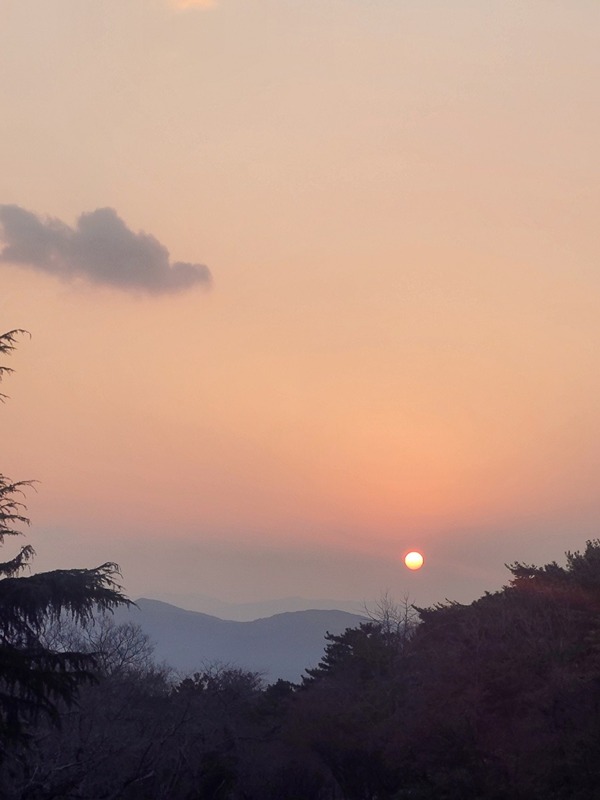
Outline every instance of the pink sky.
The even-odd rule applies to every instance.
[[[119,561],[130,595],[195,591],[234,601],[293,595],[358,599],[409,592],[416,602],[473,598],[505,581],[504,561],[558,559],[598,534],[600,457],[598,344],[600,340],[598,245],[600,9],[595,0],[512,2],[220,0],[216,3],[102,2],[7,0],[0,10],[0,102],[4,110],[0,203],[63,222],[62,277],[39,263],[7,257],[0,265],[2,328],[26,327],[33,337],[23,341],[9,363],[18,371],[3,384],[12,399],[1,410],[4,474],[41,481],[28,500],[38,569]],[[207,265],[214,280],[174,290],[119,282],[120,260],[103,248],[118,228],[108,219],[91,256],[77,231],[80,214],[111,207],[134,235],[143,230],[168,249],[171,261]],[[422,548],[428,561],[420,573],[408,573],[401,561],[408,548]]]

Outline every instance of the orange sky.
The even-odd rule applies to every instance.
[[[10,361],[17,372],[3,386],[12,398],[2,409],[3,473],[41,481],[28,500],[38,567],[89,566],[108,559],[120,561],[131,596],[170,590],[245,600],[290,594],[365,599],[387,590],[426,603],[449,597],[467,601],[505,581],[504,561],[546,561],[598,534],[600,457],[598,345],[600,338],[598,247],[600,8],[595,0],[512,2],[221,0],[212,4],[130,0],[84,4],[74,0],[6,0],[0,11],[0,102],[3,107],[0,202],[61,221],[73,232],[81,213],[112,207],[132,232],[144,231],[165,245],[173,261],[209,265],[214,285],[152,293],[79,274],[67,279],[25,262],[0,262],[2,327],[31,330]],[[426,551],[426,568],[409,575],[401,558],[413,546]]]

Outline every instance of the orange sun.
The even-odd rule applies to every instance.
[[[423,555],[416,551],[411,551],[405,556],[404,561],[405,565],[411,570],[416,570],[420,569],[423,565],[424,561]]]

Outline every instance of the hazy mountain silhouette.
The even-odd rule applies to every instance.
[[[250,621],[287,612],[310,610],[341,610],[356,614],[363,614],[365,602],[356,600],[338,600],[322,598],[317,599],[292,596],[268,600],[240,603],[232,603],[207,595],[196,593],[185,594],[170,592],[163,592],[154,595],[153,599],[159,600],[184,609],[203,613],[226,620],[245,621]]]
[[[343,611],[319,609],[284,613],[247,622],[228,620],[180,608],[161,601],[143,598],[136,601],[137,607],[115,611],[115,618],[118,622],[131,621],[138,623],[150,637],[155,646],[155,656],[158,661],[165,661],[182,673],[197,671],[211,663],[220,662],[263,673],[268,682],[281,678],[297,682],[305,668],[315,666],[321,658],[326,643],[324,637],[327,631],[337,634],[364,621],[364,617]]]

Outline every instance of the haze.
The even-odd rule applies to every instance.
[[[0,100],[3,111],[0,159],[1,329],[29,329],[9,363],[17,371],[2,384],[11,399],[1,409],[2,473],[40,482],[27,498],[37,570],[119,561],[129,596],[202,593],[235,603],[288,595],[364,600],[387,590],[423,604],[446,598],[468,601],[506,582],[504,562],[557,560],[598,533],[600,281],[598,266],[600,7],[594,0],[543,2],[396,0],[222,0],[218,2],[5,0],[0,11]],[[425,553],[425,567],[412,574],[402,564],[409,548]]]

